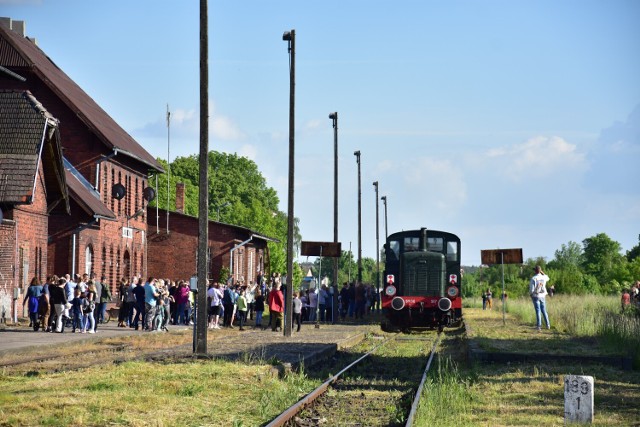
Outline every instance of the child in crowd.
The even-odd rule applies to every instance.
[[[256,316],[256,320],[255,327],[258,328],[262,326],[262,320],[265,304],[264,306],[265,301],[264,297],[260,289],[256,289],[254,305]]]
[[[247,318],[248,306],[246,296],[246,291],[244,287],[239,289],[240,294],[238,297],[236,302],[237,306],[237,314],[239,322],[239,326],[240,326],[239,330],[242,331],[244,330],[244,324]]]
[[[83,315],[82,311],[83,305],[83,300],[79,286],[74,289],[74,297],[71,303],[72,305],[71,309],[72,327],[72,331],[74,334],[78,330],[82,330],[82,321]]]
[[[90,302],[87,296],[87,292],[81,292],[80,297],[82,312],[81,329],[81,333],[86,333],[87,330],[90,324],[89,315],[93,311],[90,307]]]

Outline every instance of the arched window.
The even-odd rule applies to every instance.
[[[85,273],[89,275],[93,272],[93,250],[91,246],[87,244],[85,251]]]
[[[131,277],[131,261],[130,254],[128,250],[125,250],[123,257],[123,272],[122,277]]]
[[[122,199],[118,200],[118,215],[121,216],[122,216],[123,212],[122,203]],[[118,173],[118,183],[122,184],[122,175],[120,171]]]
[[[115,169],[113,168],[111,168],[111,188],[116,183],[115,180]],[[115,204],[116,200],[115,198],[111,197],[111,209],[115,214]]]
[[[247,276],[247,281],[248,283],[253,282],[254,278],[254,271],[255,273],[254,266],[254,258],[255,254],[254,249],[250,248],[249,251],[248,267]]]
[[[114,274],[115,274],[117,270],[116,269],[117,259],[114,258],[114,252],[113,245],[111,245],[110,249],[110,253],[111,267],[109,270],[109,279],[112,284],[113,282]]]
[[[106,246],[103,245],[102,250],[102,263],[101,268],[102,274],[100,275],[105,275],[109,271],[108,268],[110,260],[107,259],[107,251]]]

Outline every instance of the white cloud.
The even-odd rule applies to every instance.
[[[496,148],[488,151],[485,156],[488,166],[506,179],[518,182],[531,180],[540,181],[578,174],[582,174],[588,167],[585,155],[577,150],[577,146],[568,142],[562,138],[557,136],[548,137],[542,136],[536,136],[522,143],[509,146]]]

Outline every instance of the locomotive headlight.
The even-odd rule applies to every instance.
[[[394,296],[395,295],[397,291],[395,286],[391,285],[390,285],[385,288],[385,294],[390,297]]]
[[[447,298],[441,298],[438,302],[438,307],[441,311],[445,312],[450,310],[452,305],[451,300]]]
[[[403,298],[399,297],[394,297],[391,303],[392,308],[398,311],[402,310],[405,306],[405,302]]]
[[[448,296],[451,298],[454,298],[458,296],[459,292],[458,288],[455,286],[449,286],[446,291]]]

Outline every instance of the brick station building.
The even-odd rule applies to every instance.
[[[197,272],[197,253],[199,226],[199,218],[184,214],[184,184],[178,183],[176,187],[176,212],[169,212],[169,228],[167,232],[167,210],[147,207],[148,229],[148,274],[155,277],[187,280]],[[226,268],[237,279],[244,279],[245,283],[255,282],[259,272],[265,272],[265,265],[269,265],[269,255],[267,243],[276,240],[246,228],[209,220],[208,225],[208,277],[212,280],[219,280],[222,269]]]
[[[14,314],[5,307],[11,305],[14,289],[20,289],[20,302],[33,276],[42,281],[49,275],[94,273],[99,277],[105,276],[113,295],[120,278],[136,275],[186,279],[195,273],[198,219],[178,212],[172,213],[171,230],[166,234],[166,224],[156,223],[156,211],[147,207],[153,195],[149,183],[150,176],[164,172],[160,164],[122,128],[39,48],[34,39],[25,36],[25,22],[0,17],[0,90],[8,96],[21,96],[33,111],[24,117],[13,113],[18,107],[5,99],[2,114],[14,127],[27,122],[34,113],[40,117],[41,140],[34,139],[22,155],[29,158],[33,167],[27,176],[18,176],[19,168],[7,168],[0,178],[0,206],[6,218],[0,222],[0,314],[3,306],[8,318]],[[267,241],[274,240],[245,228],[209,221],[209,277],[217,279],[223,266],[228,266],[237,277],[252,281],[268,262]],[[16,143],[27,136],[26,132],[1,131],[0,150],[19,147]],[[3,194],[2,182],[24,182],[32,190],[13,195]],[[46,148],[36,154],[37,143]]]
[[[146,273],[146,207],[150,194],[147,189],[148,175],[163,172],[161,165],[104,111],[101,107],[72,80],[36,45],[34,40],[24,35],[25,23],[0,17],[0,90],[29,92],[58,123],[57,129],[62,156],[64,192],[68,192],[69,211],[48,209],[46,244],[38,243],[38,254],[30,243],[27,248],[26,242],[34,241],[35,237],[25,237],[22,242],[17,242],[17,255],[8,261],[1,260],[0,270],[14,270],[12,287],[17,287],[24,291],[33,276],[43,281],[48,274],[95,273],[98,277],[105,276],[113,292],[120,277]],[[124,198],[113,198],[113,188],[117,183],[124,187]],[[23,248],[30,258],[26,262],[18,258]],[[47,171],[49,163],[44,163],[44,177],[57,170]],[[20,269],[29,266],[23,275]]]

